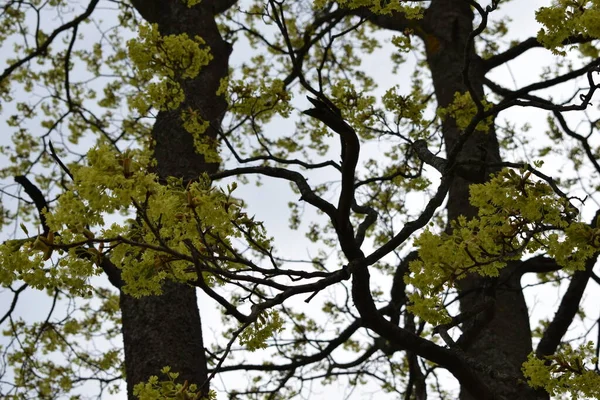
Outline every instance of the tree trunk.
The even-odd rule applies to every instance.
[[[159,112],[153,128],[154,152],[157,162],[155,171],[163,182],[168,175],[183,178],[185,182],[197,179],[203,172],[210,173],[217,171],[218,164],[205,162],[204,157],[195,152],[192,137],[181,125],[181,110],[189,108],[199,111],[203,119],[211,122],[211,126],[205,134],[214,141],[227,105],[224,99],[215,95],[221,81],[228,73],[228,59],[232,48],[220,35],[214,17],[215,11],[223,11],[223,4],[218,4],[219,10],[215,9],[212,1],[204,1],[190,8],[182,0],[132,0],[132,4],[149,23],[157,23],[162,35],[186,33],[191,37],[201,36],[210,48],[213,58],[209,65],[203,68],[195,79],[181,82],[185,95],[185,102],[176,110]],[[163,285],[163,295],[136,299],[121,292],[122,327],[124,343],[128,398],[133,399],[132,391],[135,384],[146,380],[153,375],[160,375],[161,367],[170,366],[172,371],[180,373],[179,380],[198,384],[205,395],[208,391],[208,375],[199,313],[195,288],[184,284],[170,282]]]
[[[461,293],[461,309],[466,310],[485,301],[493,301],[493,305],[486,317],[476,318],[463,326],[462,344],[466,353],[479,364],[499,372],[493,376],[483,376],[484,381],[499,399],[543,399],[548,397],[532,390],[526,385],[518,382],[521,372],[521,365],[532,350],[531,335],[528,312],[520,283],[520,274],[514,273],[519,263],[514,263],[502,272],[499,278],[492,279],[473,274],[458,282]],[[483,95],[483,83],[484,73],[481,60],[476,54],[472,44],[468,45],[468,38],[473,29],[473,13],[468,2],[461,0],[433,0],[426,14],[424,22],[427,59],[432,75],[438,106],[445,107],[452,102],[455,93],[468,91],[463,75],[466,48],[470,64],[469,79],[472,87],[479,96]],[[469,184],[485,181],[494,170],[487,169],[480,171],[472,170],[469,176],[478,177],[471,182],[459,177],[455,178],[450,188],[447,209],[449,222],[460,216],[473,217],[478,213],[469,203]],[[499,146],[493,126],[485,133],[476,131],[465,143],[459,156],[459,160],[473,159],[488,162],[500,162]],[[443,123],[443,136],[447,152],[452,151],[462,132],[452,120]],[[476,400],[464,390],[460,392],[462,400]]]

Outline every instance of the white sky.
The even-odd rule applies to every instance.
[[[247,202],[250,215],[255,214],[258,219],[264,221],[269,233],[274,236],[279,254],[289,258],[305,259],[316,254],[317,248],[306,241],[302,232],[291,231],[288,227],[289,214],[287,205],[288,201],[297,201],[297,196],[292,193],[288,183],[265,178],[262,186],[258,188],[251,184],[238,189],[237,194]],[[496,68],[488,77],[511,89],[537,81],[543,66],[550,65],[557,59],[549,51],[542,49],[535,49],[503,66]],[[380,84],[381,94],[390,84],[411,84],[404,76],[410,76],[414,56],[409,55],[407,65],[396,74],[392,74],[389,59],[391,33],[381,33],[383,47],[364,59],[364,67]],[[513,21],[505,45],[512,39],[523,39],[535,35],[539,27],[534,18],[534,10],[550,2],[544,1],[522,0],[509,3],[491,16],[492,22],[504,14],[510,15]],[[533,326],[538,319],[552,316],[566,285],[556,288],[545,287],[527,289],[526,294]],[[525,123],[533,125],[529,135],[534,142],[542,138],[546,123],[546,112],[522,108],[516,108],[502,114],[500,118],[510,120],[519,126]],[[220,338],[220,313],[216,307],[207,306],[214,303],[204,295],[200,294],[201,313],[203,321],[205,344],[209,345],[211,341]],[[48,306],[48,298],[43,294],[30,292],[20,300],[17,312],[28,320],[38,320],[45,317]],[[570,337],[578,335],[598,317],[597,303],[590,300],[590,289],[598,290],[592,281],[588,286],[585,303],[590,318],[569,333]],[[340,292],[332,289],[320,294],[309,305],[303,304],[304,297],[295,299],[290,303],[309,314],[315,314],[320,300],[341,296]],[[342,398],[342,393],[348,394],[349,390],[343,381],[338,385],[332,385],[325,388],[315,387],[312,399]],[[246,379],[235,373],[226,373],[212,381],[215,387],[244,388]],[[239,44],[234,49],[230,65],[235,66],[248,59],[250,53]],[[357,389],[350,398],[355,399],[369,398],[378,388],[377,384]],[[362,158],[376,157],[385,144],[371,143],[363,149]],[[556,162],[548,163],[541,170],[548,175],[554,175],[563,162],[558,158]],[[270,125],[273,130],[287,132],[294,126],[288,122],[280,121]],[[590,200],[584,212],[585,220],[589,221],[594,204]],[[320,174],[309,181],[337,179],[335,175]],[[414,209],[421,209],[425,203],[424,199],[414,198]],[[306,220],[312,219],[316,213],[307,206]],[[428,169],[432,181],[437,181],[437,172]],[[521,161],[522,155],[516,153],[510,161]],[[522,283],[532,283],[535,277],[526,277]],[[388,282],[378,282],[386,291],[389,286]],[[126,399],[125,394],[105,398]],[[7,293],[1,293],[0,301],[7,299]],[[5,144],[9,137],[2,136],[0,141]],[[335,146],[331,154],[338,155],[339,151]],[[3,68],[4,57],[0,57],[0,69]],[[332,260],[332,267],[342,265]],[[384,399],[381,394],[377,393],[376,399]],[[0,306],[0,313],[4,314],[4,306]],[[5,343],[6,338],[0,338],[0,344]],[[6,132],[1,119],[0,126]],[[227,398],[222,394],[219,399]],[[568,89],[569,96],[572,88]]]

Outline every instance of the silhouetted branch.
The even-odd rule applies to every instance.
[[[32,200],[38,212],[44,235],[45,236],[50,232],[50,228],[48,226],[46,222],[46,218],[44,214],[45,211],[48,211],[48,204],[44,196],[38,187],[31,182],[26,176],[20,175],[22,176],[15,176],[14,178],[15,182],[19,183]]]
[[[34,50],[30,52],[27,56],[9,65],[0,76],[0,82],[7,78],[10,74],[18,68],[37,57],[45,54],[56,37],[62,32],[71,29],[87,19],[93,12],[100,0],[91,0],[84,12],[69,22],[57,28],[51,33],[50,33],[45,41]]]
[[[580,307],[580,302],[597,260],[598,254],[588,259],[585,264],[585,269],[577,271],[574,273],[568,288],[561,300],[559,307],[550,323],[544,333],[536,349],[536,356],[539,358],[554,354],[567,330],[572,322]],[[597,212],[590,225],[592,228],[596,228],[596,223],[600,214],[600,210]]]
[[[535,37],[531,37],[505,51],[489,58],[483,61],[484,69],[488,71],[499,66],[503,65],[507,62],[516,58],[530,49],[544,47]],[[583,43],[587,43],[593,40],[592,38],[586,38],[581,35],[568,38],[563,41],[563,45]]]

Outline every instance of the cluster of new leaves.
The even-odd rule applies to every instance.
[[[545,389],[550,395],[554,396],[568,394],[575,400],[582,398],[600,398],[600,376],[597,370],[592,370],[585,365],[587,360],[597,365],[598,359],[594,355],[594,345],[591,341],[584,345],[580,345],[576,350],[569,344],[564,345],[559,352],[542,360],[531,355],[523,365],[523,373],[532,387]]]
[[[148,152],[141,150],[130,150],[119,154],[105,142],[88,152],[88,165],[72,169],[73,181],[69,190],[61,195],[52,211],[45,214],[50,232],[45,236],[41,235],[17,248],[12,241],[0,246],[4,264],[13,267],[5,270],[3,284],[7,285],[17,278],[35,287],[65,287],[74,293],[84,294],[90,288],[86,280],[101,271],[92,264],[100,264],[105,251],[111,251],[111,260],[122,272],[126,292],[134,296],[140,296],[160,293],[161,282],[167,279],[186,282],[196,279],[200,271],[190,267],[201,258],[221,256],[224,261],[232,251],[230,238],[244,236],[239,227],[244,227],[257,245],[268,247],[268,240],[261,225],[252,221],[242,210],[238,201],[231,196],[235,186],[230,187],[226,192],[214,187],[203,177],[184,186],[181,180],[174,179],[166,185],[159,184],[157,176],[147,171],[151,162]],[[106,227],[105,217],[118,212],[126,212],[133,209],[138,212],[138,219]],[[60,254],[57,265],[50,269],[43,269],[44,261],[54,249]],[[222,268],[236,268],[234,262],[223,261]]]
[[[594,38],[600,36],[600,1],[596,0],[555,0],[553,7],[542,7],[536,13],[536,18],[544,27],[538,33],[538,40],[556,54],[566,55],[565,49],[559,49],[565,45],[569,45],[568,38],[580,35],[586,38]]]
[[[524,170],[518,173],[511,169],[505,169],[485,183],[470,186],[470,203],[478,208],[478,217],[468,220],[462,216],[452,223],[451,233],[436,234],[428,229],[415,240],[421,258],[409,264],[412,274],[405,279],[418,290],[408,296],[412,302],[410,310],[433,325],[450,322],[449,313],[442,305],[441,293],[445,287],[453,285],[457,279],[462,279],[469,273],[477,273],[484,276],[496,277],[509,260],[519,260],[524,253],[533,253],[542,250],[554,258],[558,264],[570,270],[583,269],[585,260],[594,255],[600,246],[600,230],[574,220],[578,212],[567,199],[556,194],[550,185],[540,180],[532,180],[530,171]]]
[[[16,400],[26,398],[62,398],[77,391],[88,381],[98,380],[102,390],[108,388],[110,393],[118,392],[118,385],[112,385],[122,380],[123,355],[119,346],[106,350],[98,350],[98,344],[111,345],[121,340],[119,299],[118,295],[106,289],[94,288],[88,297],[95,296],[90,300],[78,299],[79,306],[74,308],[72,302],[66,318],[53,318],[62,301],[73,300],[70,295],[57,289],[47,291],[52,298],[50,311],[45,321],[30,323],[21,318],[14,318],[2,334],[20,343],[19,349],[6,354],[8,364],[20,367],[14,369],[13,391],[7,387],[3,388],[7,400]],[[89,345],[93,341],[94,347]]]
[[[140,400],[216,400],[216,392],[211,390],[207,396],[203,396],[198,391],[197,384],[190,384],[186,381],[183,383],[175,383],[180,373],[172,372],[169,366],[165,366],[160,372],[167,378],[161,381],[157,376],[151,376],[148,381],[139,383],[134,387],[133,394]]]
[[[283,330],[284,322],[279,313],[275,310],[272,310],[259,313],[256,321],[242,331],[239,336],[241,344],[246,346],[249,351],[255,351],[255,350],[267,347],[266,342],[274,336],[277,332],[281,332]]]
[[[421,18],[425,9],[418,4],[413,5],[409,2],[405,2],[400,0],[375,0],[377,1],[369,0],[341,0],[337,2],[341,8],[356,9],[362,7],[367,7],[372,12],[376,14],[389,15],[395,12],[402,12],[407,18],[412,19]],[[327,0],[315,0],[313,5],[317,8],[322,8],[327,4]]]
[[[144,90],[130,100],[132,107],[138,110],[142,115],[146,115],[151,107],[161,110],[170,110],[178,108],[185,98],[180,82],[183,80],[196,78],[202,67],[207,65],[211,60],[210,49],[206,47],[203,39],[199,37],[189,38],[187,34],[173,35],[160,35],[157,24],[139,25],[139,37],[128,42],[129,56],[137,68],[137,78],[142,82],[149,82]],[[202,124],[198,121],[188,118],[190,124]],[[191,132],[195,132],[199,127],[194,126]]]
[[[4,287],[20,279],[35,288],[62,288],[74,295],[91,295],[90,277],[101,272],[97,267],[107,256],[121,270],[125,292],[138,296],[157,294],[164,279],[192,283],[202,279],[216,285],[219,273],[241,268],[231,240],[244,236],[251,245],[268,250],[271,245],[261,225],[243,213],[241,203],[232,197],[233,186],[224,191],[214,187],[205,176],[191,183],[174,179],[158,184],[148,152],[140,150],[115,151],[112,145],[104,142],[88,153],[86,166],[71,166],[74,179],[46,216],[49,231],[34,238],[6,242],[0,249],[0,262],[11,267],[0,271],[0,282]],[[240,69],[244,76],[223,80],[220,92],[228,101],[228,116],[233,116],[230,130],[223,129],[223,142],[237,144],[241,155],[248,151],[246,137],[257,138],[256,161],[317,167],[287,157],[300,151],[309,161],[315,153],[325,157],[331,132],[316,119],[301,120],[293,134],[266,141],[262,128],[274,115],[290,116],[291,83],[299,79],[306,90],[328,95],[363,142],[386,135],[396,140],[378,160],[370,160],[357,175],[357,198],[380,212],[378,224],[368,228],[375,246],[385,245],[395,233],[393,222],[410,219],[403,200],[408,192],[426,190],[430,182],[422,176],[409,144],[420,138],[435,144],[431,136],[439,125],[423,117],[432,97],[421,80],[424,62],[415,71],[412,90],[402,96],[399,87],[388,90],[381,100],[384,108],[378,109],[373,79],[357,71],[361,61],[357,47],[369,53],[379,44],[368,36],[368,25],[349,16],[332,18],[321,10],[334,3],[318,0],[309,2],[313,11],[306,25],[295,8],[302,2],[271,2],[271,11],[262,0],[247,13],[246,33],[252,44],[266,44],[271,58],[258,55]],[[471,271],[495,277],[508,261],[517,259],[525,252],[544,251],[570,270],[577,269],[598,249],[598,231],[574,220],[574,211],[566,200],[542,182],[530,180],[528,173],[506,170],[487,184],[472,187],[472,202],[481,210],[478,219],[454,221],[452,234],[424,233],[417,241],[422,259],[412,263],[409,283],[418,290],[411,299],[413,312],[433,325],[449,321],[440,299],[440,292]],[[58,66],[41,75],[25,68],[12,78],[30,88],[37,80],[54,87],[72,87],[66,96],[55,95],[54,105],[45,107],[43,127],[52,132],[64,117],[57,111],[63,105],[56,99],[69,98],[71,142],[76,143],[86,130],[104,135],[122,96],[143,117],[150,116],[150,109],[171,110],[183,103],[182,81],[195,78],[212,57],[202,38],[184,35],[160,36],[155,25],[141,25],[138,38],[128,42],[129,56],[135,67],[135,74],[115,74],[120,78],[106,86],[100,105],[108,110],[106,117],[91,118],[82,107],[82,99],[91,99],[96,95],[70,83],[60,56],[51,62]],[[542,9],[537,16],[547,29],[540,32],[539,40],[555,52],[568,37],[581,33],[597,37],[597,1],[558,1],[554,7]],[[250,350],[263,348],[270,337],[281,330],[284,321],[275,310],[263,310],[233,336]],[[177,376],[165,368],[166,381],[153,377],[135,389],[141,399],[194,398],[196,391],[192,385],[174,383]],[[338,0],[334,14],[360,8],[388,16],[397,10],[409,18],[420,18],[424,10],[418,2],[357,0]],[[3,176],[20,175],[32,165],[28,157],[42,145],[22,128],[15,138],[14,166],[3,171]],[[478,111],[469,93],[456,93],[454,102],[438,112],[442,119],[451,119],[464,130]],[[208,161],[219,159],[212,146],[209,152],[201,137],[208,124],[195,109],[185,109],[181,115],[183,126],[194,136],[197,149]],[[304,324],[294,345],[297,360],[303,357],[306,331],[323,332],[314,321],[293,317]],[[122,121],[123,138],[148,136],[147,126],[129,116]],[[98,72],[105,59],[99,45],[88,51],[72,51]],[[69,391],[72,371],[47,369],[38,372],[56,378],[51,384]],[[284,34],[269,42],[252,23],[258,19],[276,25]],[[401,52],[415,49],[411,29],[392,40]],[[47,327],[17,327],[24,336],[45,338],[55,334]],[[36,113],[24,103],[17,107],[20,117],[8,121],[15,128]],[[316,241],[328,240],[333,248],[339,243],[314,225],[309,236]],[[559,366],[580,371],[581,361],[555,358]],[[106,223],[117,212],[138,217],[110,226]],[[64,325],[65,332],[84,332],[82,325],[95,323],[74,321]],[[109,65],[120,65],[128,53],[119,48]],[[18,14],[13,28],[1,29],[1,40],[25,21]],[[45,387],[48,382],[20,379],[19,384]],[[91,360],[101,366],[115,361],[114,353],[105,359]],[[391,365],[397,374],[408,375],[406,365]],[[16,365],[28,362],[29,353],[10,360]],[[131,14],[121,14],[122,25],[132,27]],[[345,346],[358,352],[361,343],[348,339]],[[7,96],[8,80],[0,80],[0,95]],[[491,122],[487,120],[478,124],[477,130],[487,131]],[[580,381],[568,381],[561,388],[578,387]],[[331,24],[311,24],[315,20],[331,18]],[[282,15],[296,12],[299,17],[286,21]],[[357,225],[362,221],[362,214],[350,216]],[[313,191],[320,195],[327,191],[324,184]],[[181,0],[192,8],[200,0]],[[327,311],[337,318],[341,312],[333,307]],[[27,341],[27,351],[33,351],[36,341]],[[56,176],[41,181],[46,189]],[[40,31],[36,39],[43,42],[48,36]],[[54,161],[45,156],[42,166]],[[547,381],[538,385],[550,390]],[[9,6],[7,15],[17,12]],[[383,387],[393,390],[388,381]]]
[[[437,113],[441,119],[452,118],[460,129],[463,130],[467,128],[477,113],[477,107],[469,92],[461,93],[454,93],[454,100],[448,107],[442,108],[438,108]],[[493,117],[489,117],[478,123],[476,129],[480,131],[487,132],[493,121]],[[483,99],[482,104],[485,110],[491,109],[492,105]]]
[[[270,79],[266,76],[257,77],[249,80],[247,76],[243,79],[228,79],[223,81],[220,89],[216,94],[223,95],[229,100],[229,111],[235,115],[242,117],[250,117],[256,122],[267,122],[273,115],[278,114],[284,117],[288,117],[291,111],[289,101],[291,96],[287,91],[283,82],[279,79]]]
[[[199,73],[202,67],[206,66],[213,58],[208,47],[203,39],[197,36],[191,38],[185,33],[177,35],[161,35],[156,24],[141,24],[138,30],[138,37],[127,42],[129,57],[135,66],[136,78],[130,83],[135,86],[142,86],[143,90],[136,92],[129,97],[129,106],[143,116],[149,116],[149,111],[153,109],[160,110],[175,110],[185,101],[184,91],[181,85],[183,81],[194,79]],[[208,162],[220,162],[220,157],[216,153],[214,147],[203,135],[210,123],[204,120],[197,109],[189,107],[182,111],[180,115],[184,129],[192,135],[196,151],[204,156]]]

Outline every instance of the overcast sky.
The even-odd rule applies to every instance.
[[[262,187],[257,187],[252,184],[238,188],[238,195],[247,202],[250,216],[255,214],[258,220],[264,221],[269,233],[274,236],[278,254],[287,258],[309,258],[316,255],[317,247],[305,240],[303,232],[290,231],[289,226],[289,214],[287,202],[296,201],[298,196],[292,193],[287,182],[264,178]],[[556,59],[548,50],[534,49],[515,60],[494,70],[489,77],[507,87],[513,89],[538,80],[543,67],[552,64]],[[388,33],[381,33],[382,48],[364,59],[364,67],[380,84],[378,93],[383,94],[390,84],[410,84],[409,77],[415,62],[415,55],[408,55],[407,64],[393,75],[389,56],[392,50],[389,40],[392,35]],[[543,5],[547,5],[549,1],[520,0],[512,2],[491,15],[492,22],[507,13],[513,19],[509,36],[503,40],[507,43],[513,39],[523,39],[535,35],[539,27],[534,18],[534,10]],[[539,319],[553,315],[564,287],[545,288],[530,288],[526,293],[532,316],[532,326]],[[546,112],[520,108],[504,112],[499,119],[507,119],[519,125],[527,123],[532,125],[530,136],[537,140],[544,137]],[[30,320],[37,320],[45,317],[49,305],[45,294],[30,292],[19,301],[18,313]],[[206,345],[210,344],[212,340],[220,338],[220,312],[214,307],[208,306],[213,301],[201,294],[200,299]],[[314,315],[320,301],[341,295],[332,289],[317,296],[316,300],[307,305],[303,302],[304,298],[294,299],[291,304]],[[245,382],[238,374],[228,373],[216,378],[213,383],[216,388],[226,386],[229,390],[235,387],[244,388]],[[241,39],[235,47],[230,64],[234,67],[249,59],[249,53]],[[338,398],[343,389],[333,385],[325,388],[316,388],[313,399]],[[385,143],[372,142],[362,150],[362,160],[375,156],[385,147]],[[368,398],[378,386],[369,386],[356,390],[351,398],[356,399]],[[279,121],[270,125],[274,131],[290,132],[293,127],[292,121]],[[543,167],[542,171],[549,175],[556,174],[563,161],[557,160]],[[330,175],[321,173],[317,176],[311,176],[311,183],[338,178],[330,171]],[[597,319],[598,308],[591,306],[592,301],[585,300],[592,319]],[[427,199],[415,197],[413,206],[415,210],[421,210]],[[6,132],[3,117],[11,114],[7,111],[11,105],[3,105],[6,111],[0,119],[0,127]],[[9,297],[7,292],[0,295],[0,313],[4,313],[4,301]],[[569,335],[578,335],[591,321],[585,321],[577,330],[573,330]],[[332,259],[329,266],[338,268],[343,264],[343,260]],[[316,215],[307,205],[305,219],[309,220]],[[432,182],[437,182],[437,172],[427,169]],[[585,220],[589,221],[592,208],[588,206],[584,211]],[[516,152],[509,161],[521,161],[523,157]],[[331,151],[335,159],[340,151],[335,146]],[[535,277],[526,277],[524,283],[533,283]],[[305,101],[300,97],[296,103],[300,108]],[[1,136],[2,145],[8,142],[8,136]],[[387,290],[388,282],[377,282]],[[592,282],[587,289],[597,289]],[[0,344],[6,343],[6,338],[0,338]],[[14,232],[4,232],[6,238]],[[0,55],[0,69],[4,61]],[[5,195],[3,202],[11,201]],[[114,399],[126,397],[124,393]],[[344,387],[345,381],[338,386]],[[109,286],[106,281],[102,286]],[[379,393],[376,398],[383,398]]]

